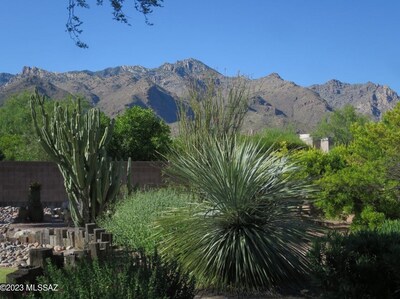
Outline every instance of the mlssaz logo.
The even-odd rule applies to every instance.
[[[41,292],[54,291],[58,291],[58,284],[27,284],[25,289],[26,291]]]

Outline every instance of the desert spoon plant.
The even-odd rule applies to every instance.
[[[309,269],[306,253],[306,243],[312,236],[307,232],[310,227],[299,212],[299,207],[310,193],[311,189],[306,182],[297,180],[294,175],[298,169],[297,165],[286,157],[277,152],[271,151],[267,153],[261,151],[259,145],[249,142],[242,142],[227,139],[217,140],[210,136],[211,140],[203,142],[207,148],[194,155],[178,153],[171,157],[171,167],[170,172],[197,193],[199,201],[180,209],[173,210],[158,221],[158,227],[164,236],[162,243],[162,252],[178,259],[186,269],[190,269],[197,279],[206,286],[221,288],[232,288],[238,291],[270,290],[285,283],[299,283]]]
[[[114,202],[121,183],[121,167],[119,162],[112,161],[107,155],[106,148],[112,134],[113,122],[104,130],[100,124],[100,113],[98,109],[89,109],[86,113],[82,110],[79,98],[73,111],[64,108],[55,103],[53,117],[49,118],[44,108],[45,97],[35,92],[30,101],[32,117],[36,131],[45,150],[58,165],[64,179],[64,183],[69,199],[72,218],[76,226],[81,226],[86,223],[95,222],[97,216],[105,210],[108,204]],[[37,113],[42,117],[38,119]]]

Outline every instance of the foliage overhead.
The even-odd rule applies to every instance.
[[[151,109],[145,109],[135,106],[129,109],[128,109],[121,115],[116,117],[115,121],[115,125],[112,138],[108,148],[109,155],[116,159],[128,160],[129,156],[134,161],[144,161],[159,160],[163,154],[165,154],[171,143],[170,134],[170,129],[163,120],[157,117]]]
[[[75,41],[76,45],[81,48],[88,48],[88,45],[80,39],[80,36],[83,31],[81,28],[83,21],[76,14],[75,9],[78,7],[87,9],[91,7],[88,5],[89,0],[68,0],[68,20],[66,24],[66,30],[69,34],[71,38]],[[161,7],[163,0],[133,0],[135,10],[144,15],[146,24],[151,25],[153,24],[148,21],[148,15],[152,13],[154,8]],[[128,17],[125,13],[124,9],[125,5],[124,0],[110,0],[108,1],[112,8],[113,19],[119,22],[130,25]],[[96,5],[103,5],[104,0],[95,0]]]

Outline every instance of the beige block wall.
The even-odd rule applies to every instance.
[[[11,205],[16,206],[25,205],[27,200],[29,189],[29,185],[33,182],[38,182],[42,185],[41,194],[42,203],[46,205],[54,205],[59,206],[63,201],[67,200],[67,196],[64,187],[62,176],[56,164],[52,162],[46,162],[20,161],[16,162],[6,161],[0,162],[0,206]],[[159,186],[163,184],[162,174],[163,162],[135,161],[132,162],[133,184],[140,187],[147,186]]]

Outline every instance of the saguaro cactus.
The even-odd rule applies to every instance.
[[[45,97],[35,92],[30,101],[32,117],[36,131],[45,150],[58,165],[64,179],[64,184],[69,198],[71,215],[76,226],[81,226],[87,223],[94,222],[97,216],[102,213],[108,204],[114,202],[120,186],[121,166],[119,162],[113,161],[108,157],[105,148],[110,140],[113,128],[113,120],[105,130],[100,127],[100,111],[94,108],[89,109],[86,113],[82,111],[79,98],[72,112],[55,103],[53,116],[49,118],[44,107]],[[42,117],[38,118],[37,113]]]

